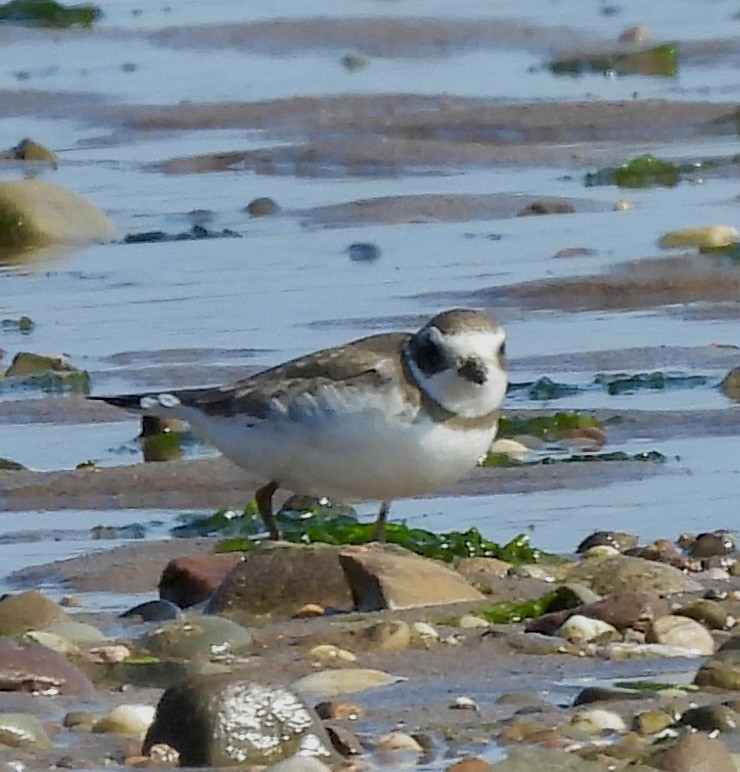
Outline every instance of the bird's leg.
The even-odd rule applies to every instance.
[[[390,501],[382,501],[375,523],[372,533],[371,541],[384,542],[385,540],[385,527],[391,503]]]
[[[271,539],[276,541],[280,540],[281,536],[272,511],[272,497],[279,486],[278,482],[273,480],[257,490],[255,493],[255,500],[257,504],[258,510],[263,520],[265,526]]]

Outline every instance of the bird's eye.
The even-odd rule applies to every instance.
[[[502,358],[506,356],[506,341],[502,342],[499,348],[499,354]]]
[[[417,365],[424,373],[431,374],[438,372],[445,369],[446,363],[444,352],[432,335],[424,333],[418,334],[412,339],[410,349],[412,357]]]

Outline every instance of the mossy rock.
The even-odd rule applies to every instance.
[[[5,252],[9,252],[61,243],[83,243],[113,239],[116,235],[115,225],[100,209],[83,197],[62,187],[40,180],[23,180],[0,182],[0,257]]]

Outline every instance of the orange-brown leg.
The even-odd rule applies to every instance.
[[[258,509],[270,538],[276,541],[280,540],[281,535],[275,520],[272,509],[272,498],[279,486],[278,482],[273,480],[257,490],[255,493],[255,499]]]
[[[391,503],[390,501],[383,501],[381,504],[372,533],[371,541],[384,542],[385,540],[385,527]]]

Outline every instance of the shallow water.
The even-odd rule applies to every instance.
[[[649,151],[664,159],[729,158],[737,152],[736,135],[678,133],[675,139],[571,144],[569,162],[454,165],[441,160],[431,168],[375,168],[361,174],[338,163],[314,167],[304,176],[289,165],[265,175],[236,170],[170,176],[151,165],[174,158],[293,145],[299,133],[243,128],[138,132],[122,122],[127,106],[269,99],[306,95],[407,92],[535,102],[648,98],[726,102],[731,111],[739,90],[733,45],[712,56],[696,54],[698,42],[725,38],[737,8],[732,2],[620,3],[617,15],[604,15],[597,4],[583,12],[564,2],[535,2],[517,10],[536,33],[527,43],[407,47],[403,56],[371,57],[365,70],[350,73],[341,65],[342,54],[364,48],[334,44],[306,47],[268,40],[248,50],[197,42],[204,6],[177,0],[136,13],[139,3],[116,3],[95,31],[42,32],[0,27],[0,84],[5,110],[0,116],[0,150],[29,135],[57,151],[61,166],[43,177],[82,193],[109,212],[123,234],[153,230],[175,233],[190,229],[193,209],[210,211],[209,228],[237,230],[242,238],[162,243],[94,245],[0,268],[0,318],[30,315],[37,324],[30,336],[0,331],[5,364],[17,350],[66,352],[75,364],[90,371],[95,392],[167,387],[169,375],[190,367],[194,384],[212,382],[209,371],[268,364],[379,329],[416,325],[420,319],[486,288],[609,271],[614,264],[660,256],[655,240],[668,229],[718,222],[736,223],[738,186],[735,174],[662,189],[583,188],[585,169],[580,152],[605,161]],[[538,546],[567,553],[592,528],[631,530],[646,539],[700,529],[736,526],[737,437],[706,437],[634,442],[635,447],[680,457],[661,475],[602,488],[399,502],[393,514],[417,526],[444,529],[475,525],[491,538],[506,540],[531,525]],[[700,302],[686,306],[574,313],[505,307],[499,315],[508,330],[513,381],[549,377],[586,386],[596,372],[565,365],[541,371],[519,363],[533,357],[600,351],[645,347],[737,345],[737,317],[710,312],[700,319],[689,312],[708,308]],[[528,199],[558,196],[589,203],[573,215],[517,218],[510,215],[483,220],[321,225],[311,209],[369,198],[426,194],[498,194]],[[138,460],[136,420],[123,417],[113,424],[0,423],[0,455],[40,469],[71,468],[90,457],[106,465]],[[635,23],[647,26],[655,39],[693,42],[676,78],[553,77],[543,65],[563,45],[595,49]],[[707,386],[613,397],[593,389],[543,405],[549,409],[737,410],[716,388],[726,368],[694,366],[689,360],[677,371],[707,376]],[[155,519],[155,513],[97,512],[66,520],[53,513],[2,514],[3,532],[17,522],[48,537],[0,548],[14,566],[70,555],[94,546],[77,531],[82,523]],[[495,19],[499,4],[406,0],[390,4],[366,1],[341,9],[346,19],[386,17],[457,21]],[[208,22],[231,24],[259,21],[265,10],[226,0],[208,4]],[[337,4],[322,0],[309,6],[293,1],[280,6],[281,18],[333,17]],[[278,217],[251,219],[241,210],[256,196],[272,196],[284,210]],[[383,251],[372,264],[351,262],[345,249],[356,241],[371,241]],[[595,250],[586,256],[556,260],[557,251],[574,246]],[[21,167],[0,164],[0,179],[17,178]],[[0,401],[39,395],[3,389]],[[621,197],[635,205],[627,212],[611,211]],[[511,407],[543,407],[518,396]],[[35,90],[48,92],[30,106],[25,98]],[[213,352],[193,362],[190,351]],[[160,46],[154,33],[175,41]],[[647,359],[638,371],[656,370]],[[134,360],[114,357],[132,351]]]

